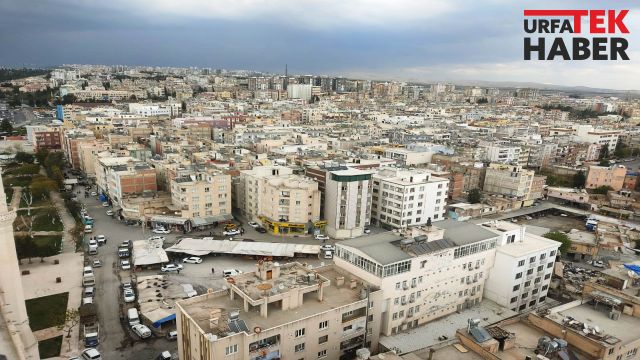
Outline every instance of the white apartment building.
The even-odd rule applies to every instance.
[[[326,228],[327,233],[331,238],[342,239],[356,237],[364,234],[364,228],[369,225],[371,215],[372,171],[367,171],[342,167],[336,170],[327,169],[325,188],[324,217],[327,223]]]
[[[162,107],[158,105],[149,104],[133,103],[128,103],[129,112],[134,114],[146,117],[157,116],[171,116],[171,107]]]
[[[545,301],[554,268],[555,260],[561,243],[526,232],[525,227],[502,221],[496,221],[483,224],[483,226],[499,235],[494,264],[485,283],[485,292],[484,296],[500,305],[518,312],[525,311],[537,306]]]
[[[492,265],[499,235],[480,226],[468,223],[446,220],[434,226],[421,229],[413,228],[410,236],[404,238],[397,233],[389,232],[342,241],[336,244],[335,264],[339,267],[382,290],[384,304],[381,333],[387,336],[401,331],[419,326],[462,309],[468,308],[481,301],[488,272]]]
[[[486,147],[486,159],[492,162],[498,163],[509,164],[516,164],[527,165],[527,156],[521,156],[522,149],[518,146],[505,145],[497,144],[491,144]]]
[[[497,164],[491,163],[486,172],[483,190],[488,193],[497,194],[513,197],[520,199],[525,199],[529,194],[533,184],[535,173],[533,170],[526,170],[517,165]]]
[[[305,359],[347,360],[356,358],[355,352],[365,344],[372,352],[377,350],[384,304],[381,291],[368,285],[361,279],[334,266],[327,266],[311,269],[298,263],[281,264],[275,263],[258,263],[256,271],[235,276],[229,279],[228,290],[222,290],[176,302],[176,315],[178,335],[178,356],[183,360],[219,359],[250,360]]]
[[[619,138],[620,132],[618,131],[598,129],[594,128],[593,125],[586,125],[582,124],[574,126],[574,138],[578,141],[586,142],[594,144],[598,144],[603,146],[607,146],[610,153],[614,152]]]
[[[214,222],[219,221],[228,220],[232,218],[231,207],[231,179],[230,175],[217,171],[199,172],[177,178],[171,180],[171,193],[172,203],[180,212],[181,218],[191,220],[194,226],[210,225]]]
[[[308,84],[291,84],[287,86],[288,98],[293,99],[297,99],[310,100],[312,96],[312,85]]]
[[[383,168],[373,175],[372,202],[371,220],[379,225],[397,228],[403,228],[413,226],[420,226],[426,224],[428,220],[437,221],[444,219],[449,180],[433,176],[431,172],[423,170],[406,170],[394,168]]]

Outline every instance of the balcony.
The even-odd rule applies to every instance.
[[[362,343],[364,339],[364,335],[362,335],[357,337],[344,341],[340,343],[340,348],[343,352],[344,351],[357,347],[362,346]]]

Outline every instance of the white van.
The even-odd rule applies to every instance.
[[[132,309],[128,309],[127,314],[129,325],[132,326],[139,324],[140,324],[140,321],[137,309],[135,308],[130,308]]]
[[[93,276],[93,270],[91,266],[85,266],[83,269],[83,275],[86,276],[88,275]]]
[[[242,271],[235,269],[225,269],[227,270],[223,270],[223,277],[228,277],[235,276],[243,273],[242,272]]]
[[[324,252],[324,258],[327,259],[331,259],[333,258],[333,254],[332,251],[328,250],[327,250],[325,251]]]

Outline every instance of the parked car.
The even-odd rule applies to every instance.
[[[335,251],[335,245],[325,244],[320,247],[320,249],[323,251]]]
[[[223,235],[225,236],[229,236],[240,235],[241,233],[242,232],[238,229],[230,229],[232,230],[227,230],[223,231]]]
[[[106,215],[111,216],[115,215],[114,214],[114,213],[113,211],[109,209],[109,210],[106,211]]]
[[[81,356],[83,360],[102,360],[102,358],[100,352],[94,348],[87,348],[82,351]]]
[[[132,331],[141,338],[144,339],[148,338],[152,335],[150,330],[147,326],[140,324],[132,326]]]
[[[155,228],[151,231],[154,233],[159,234],[167,234],[171,233],[171,231],[167,229],[161,228]]]
[[[102,264],[100,260],[99,259],[95,259],[94,261],[93,259],[92,265],[94,268],[101,267],[102,267]]]
[[[370,234],[371,232],[370,228],[364,228],[364,230],[363,230],[365,234]]]
[[[164,272],[168,272],[179,271],[183,269],[183,266],[179,264],[168,264],[166,265],[161,267],[161,271]]]
[[[321,234],[317,234],[319,235],[315,235],[315,239],[318,240],[324,241],[329,240],[329,237],[327,235]]]
[[[98,245],[105,245],[107,240],[105,235],[98,235],[95,237],[95,241],[96,239]]]
[[[129,282],[124,282],[126,283],[122,283],[122,288],[125,289],[132,289],[132,284]]]
[[[156,360],[172,360],[173,358],[170,352],[168,351],[164,351],[156,357]]]
[[[568,217],[568,215],[564,213],[561,213],[560,216],[563,217]]]
[[[187,257],[183,259],[183,263],[199,264],[202,263],[202,259],[200,257],[194,256],[190,256],[192,257]]]
[[[87,233],[92,233],[93,229],[93,226],[91,225],[85,225],[84,232]]]
[[[163,236],[153,236],[148,239],[148,240],[155,241],[161,241],[163,242],[167,239]]]
[[[91,196],[97,196],[98,195],[97,192],[93,191],[89,194],[91,194]]]
[[[110,206],[108,202],[103,202],[102,205],[104,207],[109,207]]]
[[[235,269],[225,269],[227,270],[223,270],[223,277],[228,277],[238,275],[243,273],[242,271]]]
[[[175,331],[170,331],[166,336],[167,340],[172,341],[177,340],[178,335],[177,331],[173,330]]]
[[[123,292],[124,303],[129,303],[134,302],[136,298],[135,295],[135,294],[132,289],[124,289]]]
[[[268,231],[263,227],[258,227],[254,229],[256,230],[256,231],[260,233],[265,233]]]
[[[131,265],[129,261],[127,260],[121,260],[121,266],[122,270],[129,270],[131,269]]]
[[[257,228],[261,226],[256,222],[252,221],[251,221],[247,223],[249,224],[248,225],[252,227],[253,228]]]

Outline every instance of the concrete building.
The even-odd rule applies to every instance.
[[[385,148],[383,157],[395,160],[398,165],[405,166],[414,166],[422,164],[428,164],[435,152],[421,151],[415,151],[402,148]]]
[[[508,164],[514,164],[525,165],[527,164],[526,157],[521,158],[521,153],[522,149],[518,146],[495,144],[490,144],[485,148],[486,154],[486,160],[497,163]],[[524,164],[520,164],[521,160],[524,161]]]
[[[135,162],[131,161],[126,165],[112,167],[109,172],[108,179],[108,193],[112,202],[122,208],[122,199],[126,196],[136,194],[141,195],[148,192],[153,193],[158,192],[155,169],[145,163]]]
[[[624,185],[624,182],[627,171],[626,167],[622,165],[613,165],[611,166],[589,166],[589,169],[585,185],[586,189],[594,189],[603,186],[610,186],[614,191],[618,191],[622,189]]]
[[[327,234],[333,238],[340,239],[350,238],[360,236],[364,233],[364,228],[369,225],[371,216],[372,176],[373,172],[343,167],[328,168],[326,177],[325,188],[325,196],[324,213],[327,224],[326,229]]]
[[[80,169],[80,157],[78,149],[79,144],[91,142],[95,140],[95,136],[93,132],[89,130],[85,129],[74,129],[62,132],[62,148],[69,163],[74,169]]]
[[[428,220],[437,221],[444,219],[446,210],[446,202],[448,191],[448,179],[441,178],[433,176],[430,171],[418,170],[403,170],[395,168],[383,168],[373,175],[372,202],[371,218],[373,222],[382,226],[397,228],[403,228],[413,226],[420,226],[426,224]]]
[[[78,144],[77,150],[78,152],[79,165],[80,169],[88,178],[95,179],[96,175],[95,167],[97,156],[99,153],[111,150],[112,146],[110,144],[97,140],[90,142],[85,142]]]
[[[16,212],[7,208],[6,197],[0,178],[0,230],[3,235],[0,241],[2,261],[0,261],[0,356],[6,359],[27,360],[39,360],[38,344],[30,327],[25,304],[25,299],[23,290],[13,234],[13,222],[16,217]]]
[[[229,279],[229,289],[210,293],[177,302],[178,356],[184,360],[217,359],[240,359],[249,360],[272,359],[354,359],[356,350],[365,345],[374,352],[377,347],[384,304],[381,291],[367,284],[361,279],[332,266],[320,267],[312,270],[297,263],[280,265],[276,263],[259,263],[255,272],[238,275]]]
[[[99,192],[109,195],[110,186],[109,185],[110,174],[113,168],[120,168],[123,166],[134,163],[134,159],[127,156],[115,156],[116,154],[112,152],[97,153],[95,165],[96,184]]]
[[[493,267],[490,271],[485,286],[484,296],[500,305],[519,312],[528,310],[539,305],[545,301],[554,268],[555,260],[561,243],[532,234],[526,232],[526,227],[503,221],[494,221],[483,224],[483,226],[499,235]]]
[[[307,101],[311,100],[312,94],[312,85],[308,84],[291,84],[287,86],[287,92],[288,98],[293,99],[302,99]]]
[[[498,194],[507,196],[522,200],[526,199],[531,190],[535,172],[531,170],[526,170],[518,165],[496,164],[492,163],[486,170],[485,180],[483,190],[491,194]]]
[[[585,142],[593,144],[597,144],[608,147],[609,153],[613,154],[615,150],[620,134],[620,131],[597,129],[590,125],[581,124],[574,126],[574,138],[578,141]]]
[[[179,210],[181,218],[190,220],[191,224],[196,227],[213,224],[214,222],[232,219],[231,206],[231,179],[230,175],[217,171],[209,171],[207,172],[198,172],[176,178],[171,180],[170,184],[172,203]]]
[[[336,244],[335,265],[381,289],[383,293],[382,299],[387,305],[386,310],[382,315],[382,326],[380,330],[382,334],[389,335],[419,326],[462,309],[468,308],[481,301],[486,278],[492,265],[499,235],[481,226],[468,223],[447,220],[438,223],[437,227],[413,228],[403,237],[396,233],[390,232],[343,241]]]

